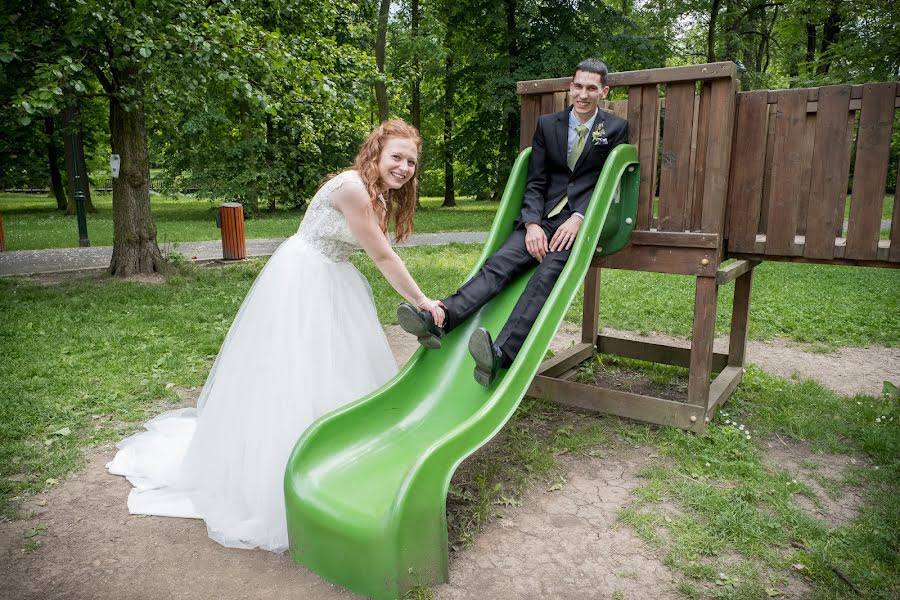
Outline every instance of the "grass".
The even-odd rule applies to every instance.
[[[900,464],[900,408],[895,398],[841,397],[813,383],[781,380],[751,369],[729,404],[730,417],[754,431],[751,440],[719,416],[703,435],[574,413],[527,398],[499,436],[462,466],[453,479],[448,504],[451,541],[457,548],[470,542],[501,505],[520,504],[530,482],[540,482],[547,489],[566,484],[560,454],[593,456],[598,449],[649,445],[668,463],[649,466],[620,520],[653,543],[678,578],[676,589],[687,598],[759,598],[778,591],[797,574],[812,583],[817,598],[847,597],[847,589],[832,568],[838,568],[871,597],[890,597],[900,589],[897,552],[900,512],[896,510]],[[17,497],[58,484],[83,464],[83,449],[123,438],[148,418],[180,402],[178,389],[201,385],[240,302],[265,261],[258,260],[213,269],[182,265],[170,279],[158,284],[123,281],[95,275],[52,282],[41,278],[0,278],[0,374],[0,518],[15,518]],[[751,324],[752,338],[787,337],[826,346],[900,344],[900,275],[896,271],[829,266],[765,263],[757,269]],[[832,528],[804,514],[793,499],[813,492],[793,484],[791,475],[765,465],[762,441],[776,435],[806,443],[821,451],[851,454],[864,466],[852,471],[847,481],[829,481],[828,494],[838,494],[851,487],[864,490],[864,504],[854,522]],[[690,331],[692,290],[690,278],[607,270],[603,276],[603,323],[616,328],[687,335]],[[448,294],[464,279],[480,250],[475,246],[401,248],[400,253],[423,288],[437,298]],[[372,284],[380,320],[391,324],[398,298],[363,255],[353,258]],[[29,553],[39,549],[41,532],[36,530],[22,540]],[[647,377],[661,385],[673,380],[669,372],[650,369]],[[728,295],[723,293],[719,307],[721,328],[727,325]],[[428,598],[430,591],[419,587],[411,597]],[[580,309],[574,307],[568,316],[577,323]],[[680,508],[676,516],[665,512],[668,504]]]
[[[46,196],[0,193],[0,209],[8,251],[18,250],[75,247],[79,244],[75,217],[62,214],[55,209],[55,200]],[[218,202],[189,196],[152,194],[151,199],[151,210],[157,229],[158,242],[178,242],[212,240],[220,239],[220,232],[216,226],[215,215]],[[415,231],[421,233],[448,231],[488,231],[498,206],[498,202],[480,202],[468,197],[457,198],[458,206],[451,208],[441,208],[442,198],[426,197],[421,199],[422,207],[416,212]],[[248,239],[286,237],[296,232],[303,215],[302,210],[279,210],[271,214],[264,211],[256,218],[248,218],[245,222],[245,234]],[[98,212],[87,217],[89,239],[94,246],[112,245],[112,216],[111,193],[93,193],[93,201]]]

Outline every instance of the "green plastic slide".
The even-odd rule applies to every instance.
[[[568,262],[514,363],[486,390],[473,379],[474,362],[466,348],[473,329],[480,325],[497,335],[531,275],[528,271],[464,324],[444,337],[442,350],[418,350],[396,377],[379,390],[317,420],[298,441],[286,467],[285,490],[290,549],[293,559],[331,582],[372,598],[399,598],[414,586],[437,584],[448,580],[448,544],[445,502],[451,477],[460,463],[498,433],[516,409],[534,377],[567,310],[579,289],[596,251],[608,254],[624,246],[636,220],[639,169],[635,146],[621,145],[612,151],[601,174]],[[475,273],[487,257],[505,241],[521,208],[530,148],[517,158]]]

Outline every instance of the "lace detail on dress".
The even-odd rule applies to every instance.
[[[347,222],[342,213],[331,205],[330,195],[345,183],[350,183],[364,188],[363,182],[357,171],[349,170],[339,174],[324,184],[315,195],[309,205],[297,233],[300,237],[330,260],[337,262],[347,261],[353,252],[360,248],[351,231]]]

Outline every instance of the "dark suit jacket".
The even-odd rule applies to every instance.
[[[516,228],[529,223],[540,223],[564,195],[568,193],[568,204],[574,212],[585,214],[593,190],[606,159],[614,146],[628,141],[628,128],[627,121],[603,110],[599,110],[592,129],[587,135],[585,147],[573,170],[569,169],[567,162],[567,146],[570,107],[565,110],[540,117],[533,139],[528,175],[521,214],[516,222]],[[605,135],[606,145],[601,140],[595,141],[594,132],[599,131],[602,124]]]

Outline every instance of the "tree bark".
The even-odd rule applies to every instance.
[[[841,30],[841,16],[838,9],[838,5],[833,2],[831,6],[831,10],[823,26],[823,31],[820,49],[820,59],[815,72],[819,75],[827,75],[830,69],[832,58],[829,52],[830,46],[836,42]]]
[[[808,20],[806,24],[807,42],[805,60],[810,69],[815,63],[815,56],[817,41],[817,29],[816,24]]]
[[[257,156],[254,135],[254,126],[247,102],[241,99],[239,108],[240,114],[242,141],[246,151],[246,164],[252,172],[252,178],[247,184],[245,197],[251,209],[254,217],[259,215],[259,188],[257,178]]]
[[[712,0],[710,11],[710,15],[707,42],[707,62],[716,62],[716,52],[715,48],[716,42],[716,25],[721,5],[721,0]]]
[[[505,109],[506,115],[501,133],[498,166],[496,176],[496,186],[492,198],[499,199],[502,195],[512,166],[518,153],[519,139],[518,133],[519,123],[519,113],[516,97],[509,95]],[[506,50],[508,54],[507,73],[512,81],[516,80],[515,73],[518,65],[519,51],[516,32],[516,18],[517,0],[504,0],[504,7],[506,19]]]
[[[74,158],[76,152],[79,157],[78,169],[84,182],[85,210],[89,213],[97,213],[96,209],[92,203],[88,172],[85,158],[83,141],[79,120],[79,111],[77,105],[71,105],[63,111],[64,143],[64,152],[67,175],[68,201],[66,212],[67,216],[76,214],[75,197],[75,180],[74,171],[75,167]]]
[[[448,50],[445,62],[445,82],[444,115],[443,147],[445,183],[443,207],[456,207],[454,177],[454,162],[455,156],[453,138],[453,116],[455,89],[455,79],[453,58],[449,43],[451,35],[448,29],[447,38],[447,46]]]
[[[51,182],[51,188],[57,203],[58,210],[65,211],[68,203],[59,166],[59,159],[58,150],[56,146],[54,117],[45,117],[44,121],[48,142],[47,153],[48,151],[48,164]]]
[[[418,53],[418,33],[420,17],[420,11],[419,0],[411,0],[411,37],[413,41],[414,50],[413,63],[413,76],[411,82],[411,104],[410,113],[412,125],[421,131],[421,82],[420,63]]]
[[[110,112],[111,151],[121,157],[120,176],[113,179],[113,252],[109,271],[112,275],[124,277],[140,274],[166,273],[168,266],[161,254],[156,239],[156,228],[150,212],[149,164],[143,100],[134,100],[126,107],[115,93],[109,96]],[[133,71],[124,70],[114,72],[114,79],[120,86],[125,85],[138,90],[137,97],[142,97],[143,90],[139,79]]]
[[[386,40],[386,34],[390,5],[390,0],[381,0],[377,26],[376,43],[375,51],[376,57],[376,65],[380,78],[375,84],[375,90],[378,107],[379,117],[380,122],[386,121],[389,117],[389,108],[386,84],[383,78],[385,73],[384,69]]]

